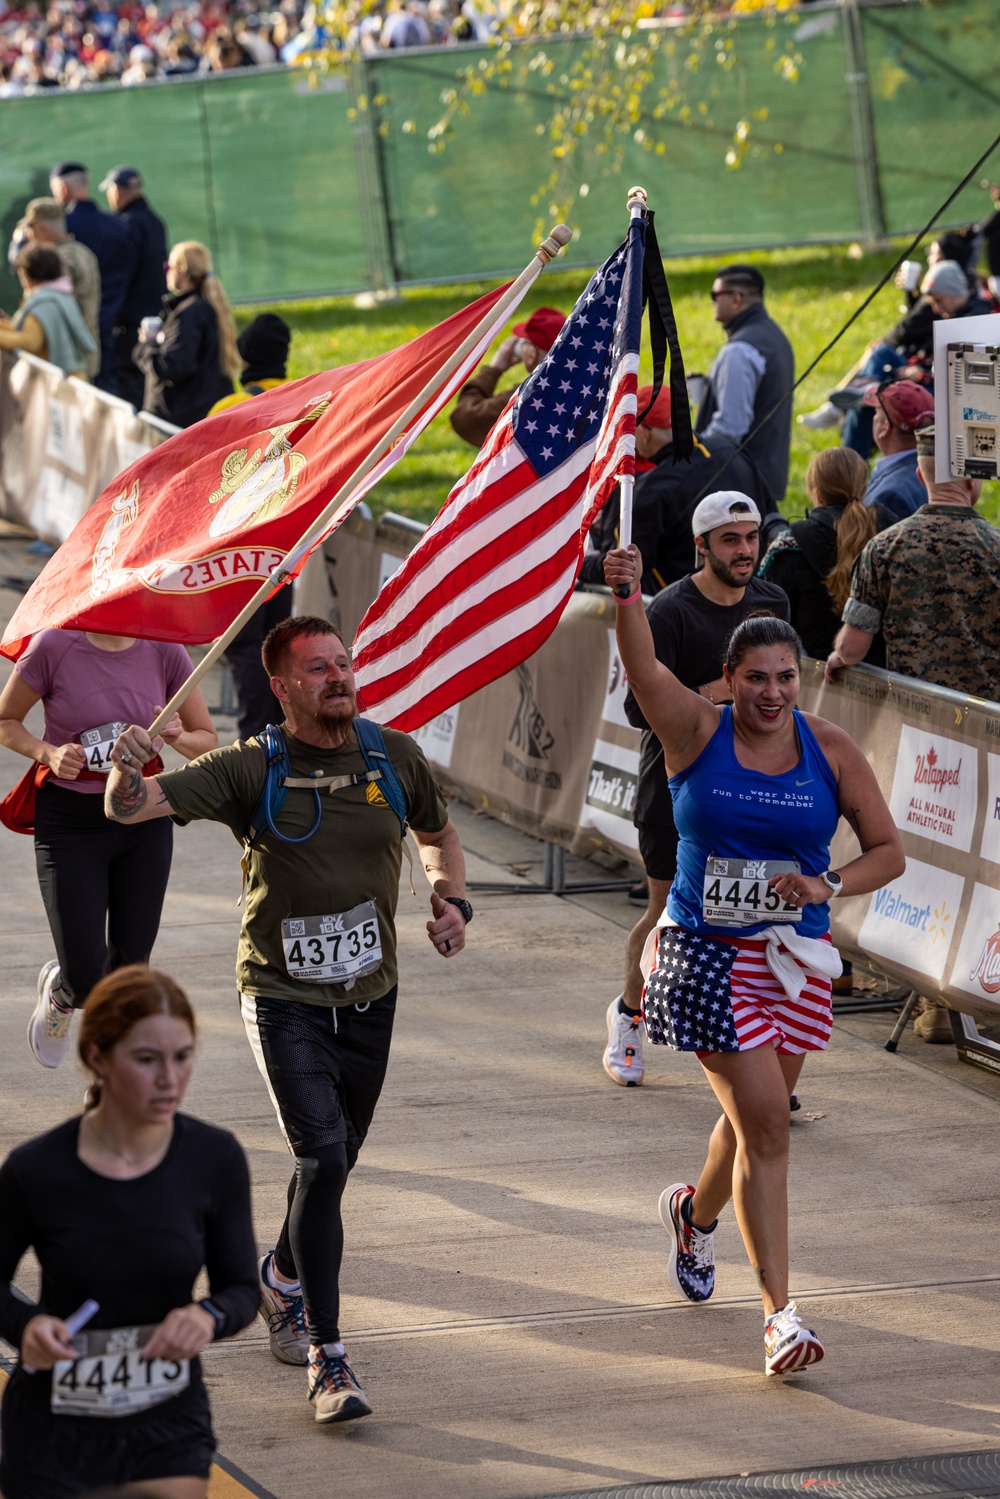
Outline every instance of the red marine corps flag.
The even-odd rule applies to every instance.
[[[203,421],[172,438],[127,468],[106,488],[33,584],[7,628],[0,651],[16,660],[33,634],[49,626],[200,644],[226,634],[211,656],[221,653],[242,611],[267,597],[275,584],[298,573],[310,551],[339,526],[368,490],[394,465],[475,367],[547,260],[571,237],[560,225],[515,283],[488,294],[404,346],[364,362],[291,382]]]

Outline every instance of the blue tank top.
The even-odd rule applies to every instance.
[[[676,826],[680,835],[676,873],[668,900],[667,913],[680,927],[705,935],[752,936],[772,923],[768,920],[738,928],[705,922],[701,911],[707,859],[713,854],[725,858],[796,860],[804,874],[818,876],[829,868],[829,847],[839,819],[837,783],[827,760],[801,712],[793,713],[802,754],[796,766],[779,776],[745,768],[736,759],[731,706],[722,709],[718,728],[695,762],[669,780]],[[791,929],[806,937],[818,937],[829,931],[829,905],[825,903],[804,906],[801,920]]]

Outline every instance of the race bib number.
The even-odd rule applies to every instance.
[[[767,882],[775,875],[800,872],[800,866],[794,861],[770,860],[748,860],[710,855],[706,863],[703,888],[703,919],[707,922],[737,926],[801,922],[802,908],[785,902]]]
[[[112,722],[83,732],[80,736],[80,743],[86,757],[86,769],[96,773],[108,774],[112,771],[111,751],[117,739],[129,725],[122,722]]]
[[[151,1326],[82,1332],[70,1340],[80,1355],[75,1361],[57,1361],[52,1370],[51,1409],[54,1414],[111,1417],[128,1415],[167,1401],[190,1384],[190,1360],[144,1360],[141,1351],[155,1329]]]
[[[295,980],[315,983],[352,981],[360,975],[376,969],[382,962],[381,938],[374,899],[369,900],[344,913],[329,915],[284,919],[281,926],[282,941],[287,973]]]

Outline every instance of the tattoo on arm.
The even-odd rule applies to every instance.
[[[137,814],[147,803],[147,789],[144,777],[139,769],[135,769],[123,780],[115,779],[107,788],[107,806],[113,820],[127,820]]]
[[[861,808],[855,807],[846,811],[845,816],[856,835],[860,838],[860,824]]]

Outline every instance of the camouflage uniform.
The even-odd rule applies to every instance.
[[[994,701],[1000,701],[1000,531],[970,506],[933,502],[870,540],[855,562],[849,598],[842,614],[844,622],[868,633],[884,632],[888,670]]]
[[[101,297],[101,279],[97,258],[92,251],[78,241],[71,235],[67,235],[66,239],[54,246],[64,271],[72,283],[73,295],[79,307],[88,330],[95,343],[95,352],[86,356],[85,369],[89,378],[93,379],[100,367],[100,334],[98,324],[98,315]]]

